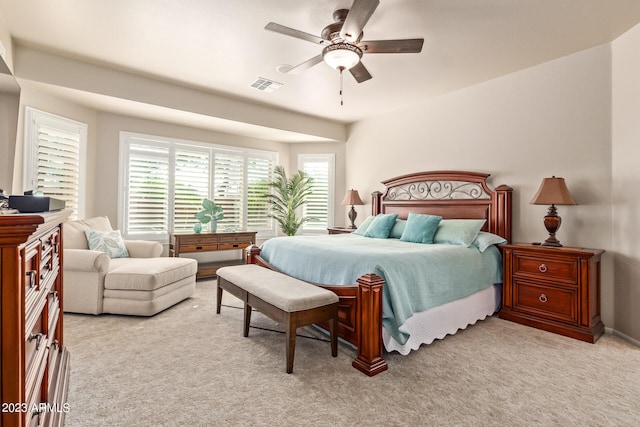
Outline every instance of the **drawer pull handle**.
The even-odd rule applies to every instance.
[[[36,351],[39,349],[41,342],[45,335],[42,333],[35,334],[31,333],[28,338],[29,343],[30,342],[34,339],[36,339]]]
[[[29,270],[31,271],[27,271],[26,274],[29,279],[29,287],[32,288],[36,287],[37,282],[36,280],[37,276],[37,272],[34,270]]]
[[[197,251],[198,250],[202,250],[203,247],[201,246],[196,246]]]
[[[547,271],[547,267],[544,263],[539,266],[539,271],[543,273],[545,273]]]
[[[548,298],[544,293],[539,296],[539,301],[543,303],[546,303],[548,300]]]
[[[237,248],[238,246],[239,248],[239,244],[234,244],[233,247]]]

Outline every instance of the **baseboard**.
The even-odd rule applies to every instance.
[[[627,341],[636,346],[640,347],[640,341],[629,336],[612,328],[608,327],[605,327],[605,333],[614,335],[619,337]]]

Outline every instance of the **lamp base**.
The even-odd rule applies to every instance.
[[[555,234],[560,227],[561,223],[561,217],[557,215],[557,210],[555,206],[551,205],[548,210],[547,214],[544,218],[544,223],[545,227],[549,233],[549,237],[542,244],[542,246],[559,247],[563,246],[556,238]]]
[[[349,228],[354,229],[356,229],[355,222],[356,216],[357,218],[357,213],[355,210],[354,206],[352,204],[351,209],[348,214],[348,218],[350,219],[351,223],[351,224],[349,227]]]
[[[563,247],[563,246],[555,237],[555,235],[551,235],[541,244],[541,246],[556,247]]]

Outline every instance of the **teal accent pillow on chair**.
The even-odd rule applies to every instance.
[[[391,230],[394,225],[398,215],[399,214],[378,214],[373,221],[366,231],[363,237],[371,237],[376,238],[387,239],[389,236]]]
[[[111,258],[120,258],[129,257],[129,254],[119,230],[107,231],[103,231],[90,229],[85,231],[86,236],[89,249],[104,252]]]
[[[442,216],[437,216],[425,214],[418,214],[410,212],[408,216],[405,229],[401,236],[400,240],[410,242],[430,244],[433,243],[433,239],[435,234],[442,219]]]

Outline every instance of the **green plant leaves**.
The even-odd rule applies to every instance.
[[[274,180],[268,184],[274,192],[265,196],[271,205],[271,212],[270,216],[276,220],[285,234],[290,236],[295,235],[300,227],[306,222],[312,219],[308,217],[299,218],[297,212],[298,209],[306,203],[306,199],[311,193],[313,178],[308,176],[305,172],[299,170],[289,179],[286,175],[284,168],[281,166],[274,167]]]
[[[224,217],[223,209],[219,206],[215,204],[212,200],[205,198],[202,203],[203,210],[194,215],[196,219],[203,224],[207,224],[214,219],[218,221],[223,219]]]

